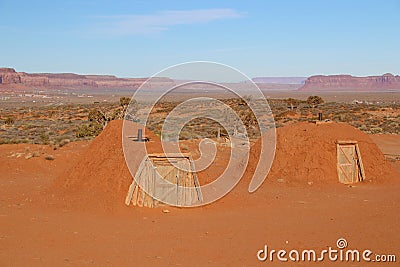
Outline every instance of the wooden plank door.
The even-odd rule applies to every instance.
[[[342,183],[346,184],[350,184],[354,183],[358,181],[358,175],[359,169],[358,171],[357,157],[356,148],[354,144],[345,145],[337,144],[337,164],[339,180]]]

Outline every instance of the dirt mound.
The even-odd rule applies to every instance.
[[[122,134],[123,120],[116,120],[110,122],[98,137],[96,137],[87,149],[80,157],[77,164],[59,176],[51,187],[48,192],[62,198],[63,203],[67,206],[95,206],[107,209],[113,209],[117,206],[123,206],[127,191],[132,181],[132,177],[126,164],[122,147]],[[148,149],[152,152],[158,152],[160,142],[158,137],[146,130],[146,135],[153,141],[149,143]]]
[[[375,143],[371,140],[369,136],[349,125],[334,123],[322,125],[316,125],[312,123],[302,122],[277,129],[277,146],[275,158],[270,172],[265,183],[281,181],[291,184],[339,184],[336,166],[337,159],[335,141],[340,140],[353,140],[358,142],[364,165],[367,181],[380,182],[386,181],[398,174],[386,160]],[[64,205],[91,209],[97,207],[104,209],[114,209],[118,207],[124,207],[124,201],[128,189],[132,181],[132,177],[126,165],[122,145],[122,131],[123,121],[112,121],[96,139],[89,146],[81,156],[76,165],[58,177],[47,193],[58,197]],[[229,157],[229,151],[221,150],[223,155],[217,158],[212,167],[198,174],[200,182],[204,184],[222,170]],[[251,147],[250,160],[244,178],[238,187],[247,189],[249,180],[254,172],[260,150],[260,140]],[[147,129],[145,134],[153,141],[146,143],[148,153],[162,152],[160,139]],[[134,153],[135,165],[139,165],[144,156],[132,149],[129,153]],[[192,153],[196,154],[194,143],[187,147]]]
[[[363,162],[366,175],[366,181],[383,182],[397,174],[385,159],[383,154],[369,136],[361,131],[347,124],[341,123],[332,123],[320,125],[307,122],[301,122],[277,129],[277,141],[275,158],[267,180],[286,182],[287,183],[338,183],[336,141],[339,140],[353,140],[358,142]],[[253,163],[249,167],[248,172],[250,173],[255,170],[254,162],[256,162],[260,151],[260,140],[252,147],[250,158]]]

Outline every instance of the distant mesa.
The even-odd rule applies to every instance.
[[[263,84],[263,83],[274,84],[304,84],[304,83],[307,78],[308,77],[254,77],[256,78],[252,78],[252,80],[254,83],[258,83]]]
[[[23,89],[35,87],[52,88],[78,89],[81,88],[96,89],[94,88],[136,89],[144,82],[148,79],[146,78],[120,78],[110,75],[81,75],[70,73],[58,73],[60,74],[43,73],[31,74],[23,72],[17,72],[12,68],[0,68],[0,86],[9,86],[15,88],[23,88]],[[158,78],[160,83],[173,83],[172,79],[166,78]]]
[[[326,76],[322,75],[312,76],[305,80],[304,85],[298,90],[303,91],[400,91],[400,76],[387,73],[381,76],[377,76],[357,77],[349,75],[332,75]]]
[[[263,91],[279,90],[284,91],[292,90],[316,92],[323,91],[400,91],[400,76],[387,73],[381,76],[377,76],[357,77],[349,75],[318,75],[307,78],[303,77],[256,77],[252,79],[259,87]],[[148,78],[121,78],[111,75],[82,75],[70,73],[59,73],[55,74],[49,73],[37,73],[33,74],[22,72],[17,72],[12,68],[0,68],[0,88],[13,89],[34,89],[38,88],[63,89],[138,89]],[[173,86],[178,82],[168,78],[152,78],[151,88],[157,88],[161,85],[167,85]],[[200,90],[196,86],[195,90]]]

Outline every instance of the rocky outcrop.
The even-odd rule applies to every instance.
[[[120,78],[110,75],[81,75],[69,73],[59,74],[42,73],[38,74],[31,74],[23,72],[17,72],[11,68],[0,68],[0,86],[11,86],[20,85],[25,87],[23,88],[35,88],[39,87],[50,88],[68,88],[72,89],[79,88],[89,88],[126,89],[137,89],[142,83],[146,81],[146,78]],[[170,79],[166,78],[159,78],[161,83],[166,83],[174,82]]]
[[[40,75],[29,74],[25,73],[20,73],[21,83],[28,86],[36,86],[34,87],[42,86],[46,86],[50,84],[49,79],[48,77]]]
[[[16,84],[21,83],[21,79],[20,76],[14,69],[10,68],[0,68],[0,84]]]
[[[303,86],[298,90],[305,91],[383,91],[400,90],[400,76],[396,75],[396,76],[388,73],[380,76],[357,77],[349,75],[335,75],[325,76],[321,75],[309,77],[305,82],[304,86]]]

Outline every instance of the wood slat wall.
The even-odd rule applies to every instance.
[[[130,187],[125,202],[126,206],[131,204],[141,207],[155,207],[161,204],[163,199],[166,202],[172,203],[178,206],[188,206],[202,201],[202,196],[199,183],[196,175],[193,161],[189,154],[180,154],[168,155],[160,153],[161,154],[152,154],[145,157],[141,163]],[[171,160],[177,167],[171,164],[168,160]],[[156,196],[160,201],[151,196]]]

